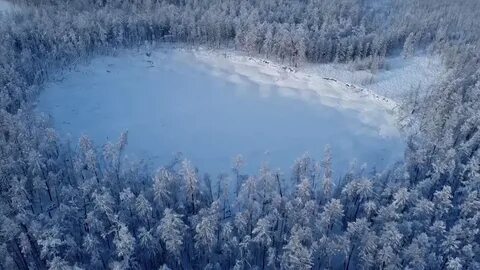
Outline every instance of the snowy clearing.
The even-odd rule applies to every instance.
[[[55,126],[63,133],[70,133],[74,142],[83,134],[89,135],[99,143],[116,139],[122,131],[129,130],[129,156],[150,160],[154,166],[166,164],[177,152],[181,152],[202,170],[214,173],[229,170],[233,158],[239,153],[247,160],[247,171],[254,171],[264,162],[287,173],[294,159],[306,152],[321,159],[325,145],[330,144],[334,155],[334,167],[339,176],[347,170],[349,162],[355,160],[382,168],[401,159],[404,145],[394,124],[393,105],[391,101],[342,83],[288,71],[276,66],[262,66],[255,62],[232,58],[214,57],[210,52],[163,49],[154,52],[149,58],[142,52],[125,51],[117,57],[101,57],[68,73],[59,81],[48,85],[39,100],[38,109],[52,116]],[[211,61],[205,62],[207,55]]]
[[[400,56],[386,59],[385,68],[374,73],[368,70],[355,70],[352,64],[341,64],[337,63],[323,64],[306,64],[294,69],[285,65],[269,60],[247,56],[237,52],[229,51],[220,52],[202,49],[198,49],[195,54],[197,58],[214,68],[219,72],[226,71],[233,71],[258,83],[271,84],[315,91],[319,94],[325,96],[332,95],[343,98],[343,104],[331,104],[347,107],[355,107],[357,102],[369,102],[371,106],[379,106],[390,110],[395,108],[395,102],[401,101],[403,97],[414,90],[423,90],[439,81],[447,71],[438,56],[416,56],[405,59]],[[324,91],[327,84],[334,87],[328,87],[331,91]]]
[[[428,87],[436,83],[442,78],[446,71],[438,56],[417,56],[406,59],[400,56],[392,58],[386,58],[386,68],[375,73],[367,70],[354,70],[351,64],[316,64],[305,67],[308,72],[319,74],[326,77],[336,78],[336,79],[358,85],[374,92],[379,95],[398,101],[401,100],[412,91],[416,90],[423,91]]]

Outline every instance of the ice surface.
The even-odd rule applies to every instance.
[[[116,140],[122,131],[129,130],[128,155],[130,159],[144,158],[154,166],[166,165],[177,152],[181,152],[204,172],[215,174],[230,171],[233,158],[240,153],[245,157],[248,172],[255,172],[263,162],[288,174],[294,160],[306,152],[318,159],[322,158],[325,145],[330,144],[332,148],[336,176],[344,173],[352,160],[382,168],[402,158],[404,143],[395,127],[392,109],[394,103],[369,92],[309,74],[296,73],[270,63],[260,63],[239,58],[232,59],[197,51],[164,49],[153,52],[150,57],[142,52],[126,51],[115,57],[100,57],[65,74],[60,81],[49,83],[40,96],[37,109],[51,116],[55,126],[61,134],[69,134],[75,142],[83,134],[89,135],[100,146],[108,140]]]

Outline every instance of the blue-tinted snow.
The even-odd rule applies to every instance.
[[[151,161],[152,167],[167,164],[177,152],[181,152],[203,172],[217,173],[230,171],[234,156],[242,154],[246,161],[246,171],[255,172],[263,162],[288,174],[295,159],[307,152],[316,159],[322,159],[325,145],[330,144],[332,148],[335,174],[345,173],[351,161],[355,160],[380,169],[402,158],[404,145],[398,134],[384,136],[374,124],[368,124],[356,110],[321,104],[323,96],[294,89],[265,84],[261,85],[239,75],[235,80],[227,79],[224,70],[221,76],[206,64],[195,60],[192,54],[168,49],[148,57],[144,53],[126,52],[117,57],[101,57],[66,74],[61,81],[50,83],[39,97],[38,110],[50,114],[59,133],[70,134],[74,142],[83,134],[90,136],[99,146],[109,140],[116,140],[122,131],[129,130],[129,140],[127,152],[130,159],[142,158]],[[379,118],[388,112],[378,111]],[[374,112],[375,108],[365,110]]]

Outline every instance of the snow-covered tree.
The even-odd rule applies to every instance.
[[[287,243],[284,248],[284,252],[281,260],[281,264],[283,269],[311,269],[313,266],[312,249],[306,244],[310,241],[312,241],[310,233],[307,229],[300,227],[294,227]]]
[[[157,232],[160,236],[160,238],[164,244],[167,251],[173,255],[177,260],[180,260],[180,256],[184,245],[184,234],[187,228],[185,224],[182,219],[182,215],[177,214],[171,209],[168,208],[164,210],[164,215],[160,221],[160,223],[157,228]]]

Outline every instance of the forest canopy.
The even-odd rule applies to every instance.
[[[244,1],[222,0],[71,0],[29,1],[15,0],[18,9],[0,16],[0,269],[346,269],[480,269],[480,133],[479,129],[480,115],[480,1],[420,0],[250,0]],[[403,162],[383,172],[369,173],[355,166],[339,181],[332,179],[332,159],[336,155],[327,148],[320,161],[306,155],[297,159],[289,175],[264,167],[255,175],[247,175],[242,170],[243,158],[236,159],[229,173],[220,176],[204,174],[182,156],[154,172],[142,166],[123,163],[123,156],[128,140],[127,132],[99,150],[87,136],[73,143],[59,137],[50,122],[33,111],[34,102],[44,83],[63,70],[97,55],[114,54],[114,50],[169,42],[217,48],[231,48],[277,60],[293,66],[305,63],[351,62],[358,69],[381,70],[386,57],[395,55],[440,54],[450,73],[419,100],[406,102],[402,107],[409,120],[406,128],[408,145]]]

